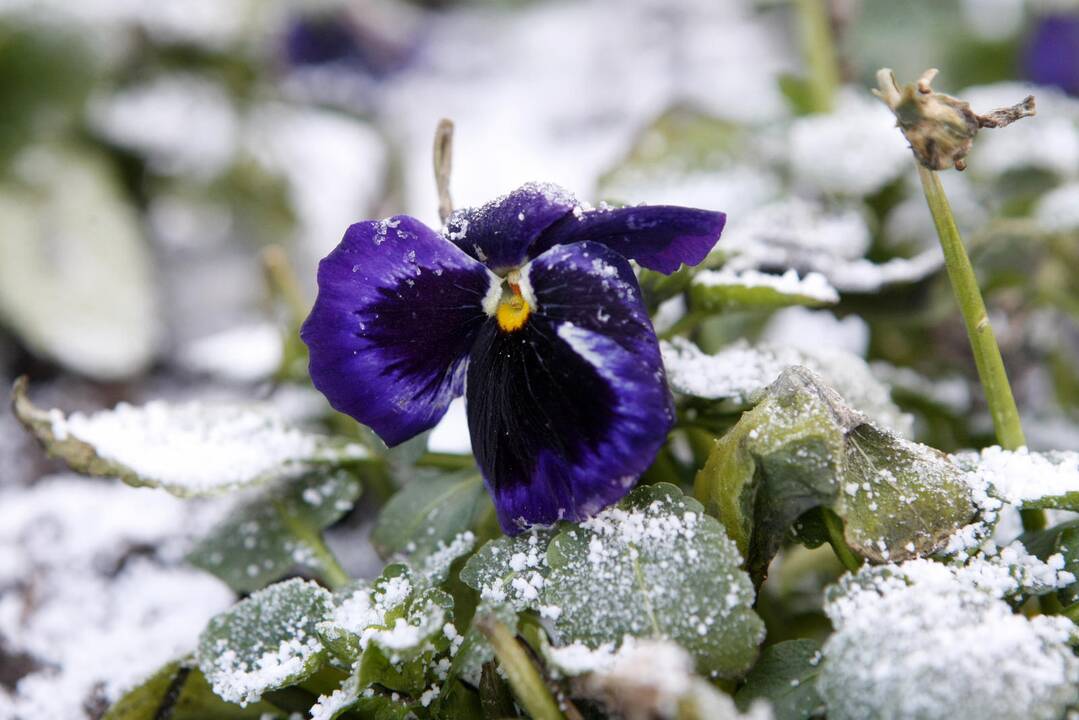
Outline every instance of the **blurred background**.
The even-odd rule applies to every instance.
[[[834,347],[864,357],[913,421],[913,436],[947,451],[990,443],[992,431],[909,152],[888,111],[868,93],[878,67],[893,67],[902,82],[938,66],[937,89],[967,99],[979,113],[1036,94],[1038,117],[979,137],[965,173],[944,172],[945,184],[976,265],[1019,401],[1031,447],[1079,450],[1079,6],[1064,0],[578,0],[369,0],[297,2],[282,0],[0,0],[0,388],[26,373],[41,406],[89,410],[153,398],[271,399],[290,417],[320,417],[326,407],[308,388],[296,329],[314,295],[315,266],[354,221],[404,212],[438,226],[430,143],[440,117],[455,121],[452,193],[457,206],[479,204],[531,180],[556,182],[588,201],[672,203],[726,211],[730,222],[713,264],[778,273],[821,272],[842,297],[832,309],[729,312],[696,329],[699,346],[713,352],[743,337],[806,348]],[[4,588],[25,590],[25,557],[44,546],[36,572],[75,567],[116,539],[153,544],[198,520],[166,509],[154,528],[123,524],[171,500],[101,483],[65,480],[5,412],[0,421],[0,709],[44,718],[50,677],[34,648],[62,642],[46,622],[28,636],[24,603]],[[431,450],[468,452],[460,406],[431,437]],[[93,717],[100,678],[87,668],[71,681],[75,707]],[[831,35],[839,90],[821,89],[813,75]],[[372,552],[352,543],[351,570],[378,562]],[[676,302],[655,321],[661,332],[687,313]],[[98,508],[100,532],[77,535],[88,508]],[[91,655],[75,649],[54,664],[74,667]]]

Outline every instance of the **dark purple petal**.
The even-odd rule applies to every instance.
[[[584,243],[557,247],[539,257],[527,267],[521,287],[536,304],[523,329],[505,333],[493,319],[484,324],[471,355],[467,387],[467,409],[473,449],[505,531],[513,535],[527,525],[584,519],[624,496],[660,449],[674,420],[672,400],[666,384],[657,341],[631,267],[622,256],[599,244]]]
[[[529,253],[529,249],[538,236],[553,223],[569,213],[577,204],[572,195],[555,185],[530,183],[481,207],[461,209],[453,213],[446,223],[445,235],[467,253],[493,270],[498,271],[520,266],[530,257],[539,253]]]
[[[327,397],[332,407],[373,428],[388,445],[395,445],[433,426],[443,415],[450,401],[462,392],[469,351],[486,317],[481,305],[493,276],[483,267],[413,217],[399,216],[381,222],[369,221],[351,225],[338,247],[319,264],[317,300],[300,333],[310,352],[310,372],[314,385]]]
[[[536,255],[556,245],[587,241],[602,243],[628,258],[635,260],[644,267],[667,274],[676,271],[681,264],[696,265],[704,259],[720,237],[726,218],[725,213],[673,206],[638,206],[615,209],[597,209],[567,215],[545,231],[532,249],[532,254]]]
[[[1054,85],[1071,94],[1079,94],[1079,14],[1058,14],[1044,17],[1036,24],[1032,35],[1024,51],[1024,66],[1027,77],[1035,83],[1046,85]]]

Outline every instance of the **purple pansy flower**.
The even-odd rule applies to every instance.
[[[1038,21],[1028,42],[1023,55],[1023,62],[1026,76],[1035,83],[1055,86],[1072,95],[1079,95],[1079,13],[1047,15]]]
[[[675,418],[657,340],[628,258],[664,274],[701,261],[717,241],[726,220],[723,213],[668,206],[583,210],[572,196],[555,186],[529,184],[483,207],[455,211],[440,235],[409,215],[354,224],[318,268],[318,299],[300,334],[310,349],[310,375],[334,407],[374,429],[388,445],[396,445],[437,424],[453,398],[465,393],[473,450],[504,530],[512,535],[528,525],[583,519],[621,498],[654,459]]]

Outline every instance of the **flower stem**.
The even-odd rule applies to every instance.
[[[342,567],[336,557],[326,544],[321,532],[289,511],[282,504],[278,503],[277,510],[289,532],[309,549],[312,555],[312,562],[303,563],[318,575],[330,589],[335,591],[342,588],[351,582],[351,578]]]
[[[536,668],[507,626],[492,617],[488,616],[476,619],[476,627],[489,641],[512,689],[526,712],[535,720],[563,720],[563,716],[557,704]]]
[[[829,508],[821,507],[821,515],[828,534],[829,542],[837,557],[849,572],[857,572],[861,566],[861,561],[854,553],[846,542],[843,531],[843,523],[837,514]]]
[[[965,323],[977,370],[991,415],[998,443],[1007,450],[1015,450],[1026,445],[1019,415],[1000,352],[975,275],[938,174],[917,162],[921,183],[941,244],[950,281]],[[1024,529],[1028,531],[1045,528],[1045,513],[1040,510],[1022,510]]]
[[[454,209],[450,192],[450,179],[452,168],[452,157],[454,124],[448,119],[443,118],[438,123],[435,133],[433,151],[433,161],[435,178],[439,201],[439,211],[440,219],[444,224]]]
[[[819,114],[833,110],[834,97],[839,86],[839,71],[828,7],[829,0],[796,0],[800,39],[809,74],[807,78],[811,111]]]

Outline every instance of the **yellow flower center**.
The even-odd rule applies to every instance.
[[[509,286],[510,292],[504,293],[496,312],[496,317],[501,330],[508,332],[513,332],[523,328],[531,312],[531,307],[522,295],[518,284],[510,282]]]

